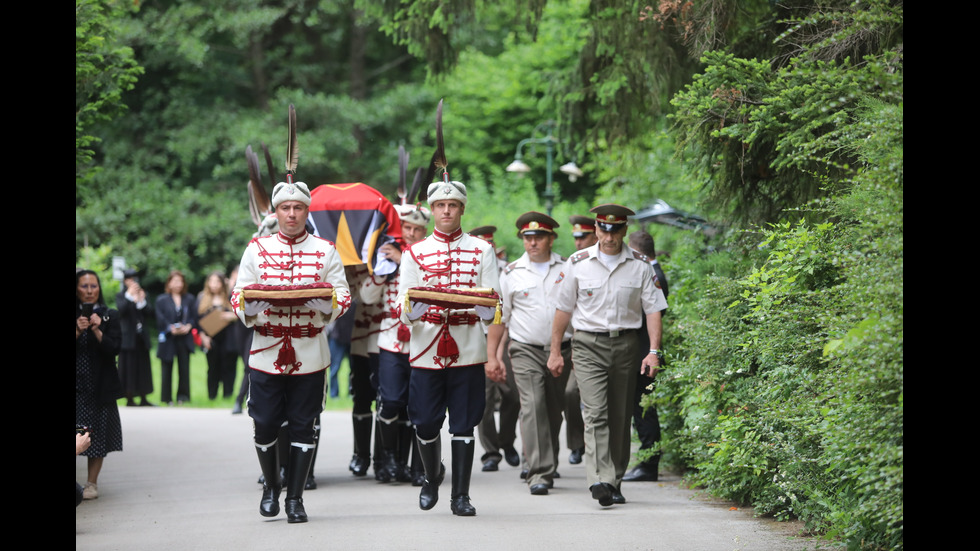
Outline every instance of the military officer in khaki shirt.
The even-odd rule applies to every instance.
[[[558,373],[551,373],[547,367],[550,345],[550,328],[555,311],[553,290],[565,260],[552,250],[558,224],[553,218],[538,212],[529,212],[518,217],[516,225],[526,253],[505,268],[501,283],[502,319],[510,334],[509,353],[520,401],[522,435],[528,472],[526,478],[531,495],[546,495],[553,484],[558,462],[559,434],[564,406],[564,392],[570,370],[565,369]],[[561,343],[561,353],[567,365],[571,358],[570,334],[566,334]]]
[[[667,305],[653,269],[644,256],[624,246],[628,217],[634,212],[620,205],[606,204],[590,209],[596,216],[597,244],[577,252],[568,259],[563,268],[553,324],[548,367],[554,373],[561,373],[565,363],[560,353],[561,341],[570,322],[575,331],[572,348],[574,368],[584,407],[586,472],[591,495],[603,506],[626,503],[619,487],[630,458],[630,421],[637,374],[642,373],[653,378],[658,370],[662,327],[660,313]],[[635,364],[639,343],[638,332],[645,316],[650,348],[639,365]]]

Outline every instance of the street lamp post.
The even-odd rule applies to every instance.
[[[546,187],[544,195],[548,216],[552,214],[555,194],[553,190],[553,168],[555,145],[560,142],[551,134],[556,124],[552,121],[548,121],[537,126],[533,132],[535,136],[543,131],[547,134],[543,137],[534,137],[521,140],[516,149],[514,161],[507,166],[505,170],[509,172],[528,173],[531,169],[522,159],[522,150],[527,144],[544,145],[546,152]],[[561,172],[567,174],[572,183],[579,177],[583,175],[582,171],[572,161],[558,168]]]

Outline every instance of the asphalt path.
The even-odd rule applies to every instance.
[[[228,410],[163,407],[120,408],[125,451],[108,454],[99,480],[99,499],[85,501],[76,508],[76,550],[242,550],[261,549],[422,550],[648,550],[720,551],[737,550],[772,551],[829,548],[795,535],[798,526],[753,518],[752,512],[683,488],[679,477],[663,473],[659,482],[623,483],[627,504],[601,508],[588,492],[584,465],[569,465],[564,451],[555,488],[546,496],[531,496],[517,469],[502,462],[498,472],[480,472],[478,443],[470,494],[478,516],[456,518],[449,509],[450,474],[440,488],[440,500],[433,510],[423,511],[418,508],[418,488],[407,484],[382,484],[369,475],[355,478],[347,469],[352,449],[352,424],[349,412],[323,412],[322,437],[315,468],[318,489],[303,494],[309,523],[287,524],[284,512],[272,519],[259,516],[259,469],[251,437],[251,423],[247,415],[231,415]],[[86,459],[77,457],[76,480],[84,484]],[[444,464],[450,464],[448,434],[444,434]]]

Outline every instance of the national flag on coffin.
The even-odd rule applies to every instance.
[[[377,247],[392,238],[402,245],[400,219],[391,202],[375,189],[363,183],[322,184],[311,191],[310,219],[316,236],[333,241],[345,266],[366,264],[371,272],[376,262]]]

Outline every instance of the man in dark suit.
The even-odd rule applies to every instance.
[[[633,406],[633,423],[640,440],[640,451],[651,450],[661,438],[661,432],[658,413],[655,406],[651,406],[645,409],[641,404],[642,398],[652,392],[654,379],[642,374],[638,378]],[[637,231],[629,234],[629,246],[647,257],[655,272],[665,298],[669,295],[667,279],[656,258],[654,238],[647,231]],[[624,475],[622,480],[626,482],[635,481],[657,481],[660,456],[660,452],[657,452],[638,464]],[[643,345],[640,350],[645,350],[648,345]],[[662,317],[666,310],[660,312]],[[644,337],[644,331],[639,334]]]

